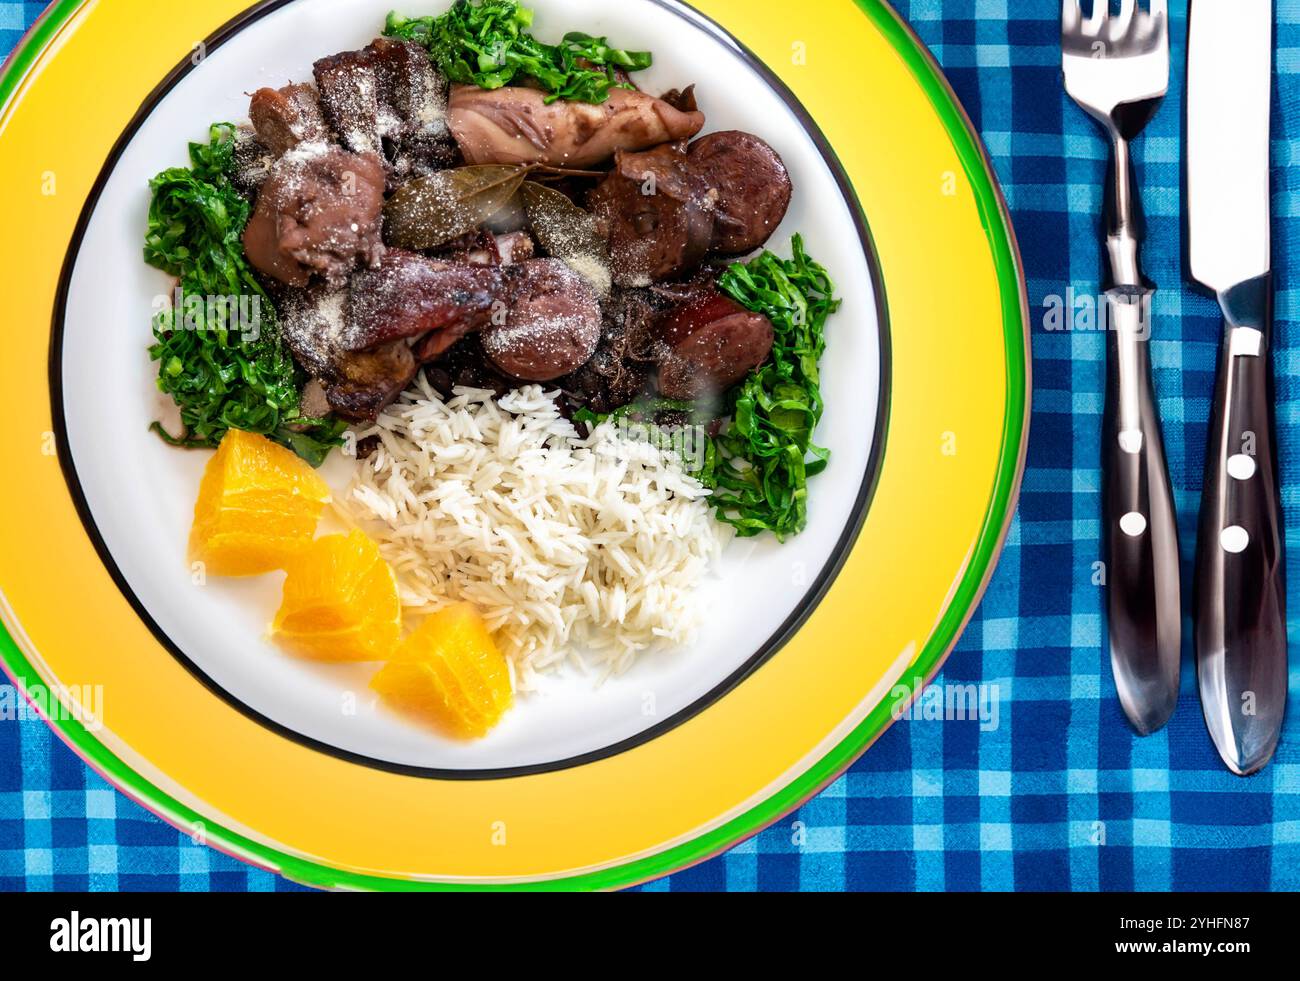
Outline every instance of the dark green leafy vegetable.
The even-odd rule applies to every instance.
[[[159,365],[158,389],[171,396],[180,409],[183,432],[173,436],[158,422],[151,427],[168,443],[188,448],[215,447],[230,428],[264,435],[288,447],[313,465],[321,464],[331,448],[340,445],[346,424],[336,419],[303,419],[298,408],[304,378],[280,337],[274,307],[243,256],[242,235],[251,206],[230,184],[234,147],[234,126],[221,123],[210,128],[209,142],[190,144],[191,167],[165,170],[150,182],[152,194],[144,253],[145,261],[180,280],[174,302],[155,317],[150,355]]]
[[[594,427],[606,421],[617,421],[623,419],[634,419],[640,421],[651,420],[660,413],[669,412],[687,414],[693,416],[699,409],[698,402],[657,398],[647,398],[620,407],[608,413],[597,413],[585,406],[573,412],[573,420]]]
[[[533,24],[533,11],[513,0],[457,0],[447,12],[437,17],[406,18],[390,12],[384,34],[417,42],[426,47],[441,73],[452,81],[495,90],[523,77],[537,80],[546,89],[548,103],[558,100],[604,103],[612,87],[630,87],[620,81],[616,70],[637,71],[650,67],[653,56],[648,52],[634,52],[611,47],[605,38],[572,31],[557,45],[543,44],[526,31]]]
[[[392,195],[384,209],[385,237],[389,244],[416,250],[436,248],[479,227],[513,201],[529,171],[526,167],[503,165],[475,165],[440,171],[406,182]]]
[[[748,263],[733,263],[719,280],[719,288],[745,307],[768,317],[774,325],[775,339],[771,359],[727,394],[732,419],[715,441],[719,455],[709,479],[720,519],[733,525],[742,538],[770,531],[781,541],[802,531],[807,525],[807,479],[825,470],[831,454],[812,440],[824,408],[819,385],[819,360],[825,349],[825,324],[842,302],[834,298],[834,285],[825,269],[807,256],[801,236],[795,235],[792,245],[793,259],[785,260],[768,251]]]

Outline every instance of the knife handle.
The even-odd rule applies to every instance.
[[[1270,281],[1266,275],[1220,297],[1227,323],[1210,426],[1196,565],[1196,640],[1199,685],[1207,727],[1223,760],[1233,772],[1246,776],[1262,768],[1274,754],[1285,711],[1288,683],[1284,542],[1275,435],[1273,376],[1269,347],[1272,306]]]
[[[1140,736],[1160,730],[1174,712],[1179,690],[1182,622],[1177,520],[1152,383],[1149,348],[1151,291],[1108,291],[1107,306],[1110,318],[1107,396],[1103,428],[1104,520],[1107,555],[1107,600],[1109,641],[1116,688],[1125,714]]]

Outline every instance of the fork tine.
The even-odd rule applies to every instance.
[[[1062,34],[1078,34],[1082,19],[1082,13],[1079,0],[1063,0],[1062,15]]]
[[[1120,11],[1113,28],[1116,37],[1122,37],[1127,34],[1132,24],[1136,6],[1136,0],[1121,0]],[[1097,0],[1100,4],[1103,0]]]
[[[1167,54],[1170,43],[1170,29],[1167,4],[1167,0],[1150,0],[1149,12],[1145,20],[1144,30],[1156,45],[1162,46]]]
[[[1093,7],[1091,16],[1086,24],[1086,32],[1091,35],[1098,35],[1105,26],[1109,17],[1110,0],[1093,0]]]

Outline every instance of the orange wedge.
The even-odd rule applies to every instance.
[[[272,637],[290,652],[312,659],[329,662],[358,662],[388,660],[397,648],[401,630],[401,610],[395,574],[372,540],[358,530],[346,535],[327,536],[314,541],[290,563],[284,586],[283,600],[272,627]]]
[[[251,576],[283,568],[313,540],[322,511],[332,498],[329,487],[307,464],[289,450],[261,436],[230,429],[208,463],[200,487],[189,544],[190,561],[205,563],[207,573],[224,576]]]
[[[492,638],[480,613],[469,603],[458,603],[428,617],[402,644],[393,661],[375,676],[371,685],[390,705],[402,712],[434,723],[460,737],[478,738],[486,735],[501,719],[512,704],[512,690],[508,665]]]

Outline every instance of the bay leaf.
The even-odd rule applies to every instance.
[[[598,233],[594,216],[575,204],[562,192],[533,181],[523,181],[520,193],[531,230],[537,241],[549,255],[567,261],[585,258],[604,259],[608,254],[608,242]]]
[[[394,192],[384,209],[386,243],[397,247],[417,250],[436,248],[480,227],[514,199],[524,181],[527,168],[504,165],[474,165],[436,172],[405,183]]]

